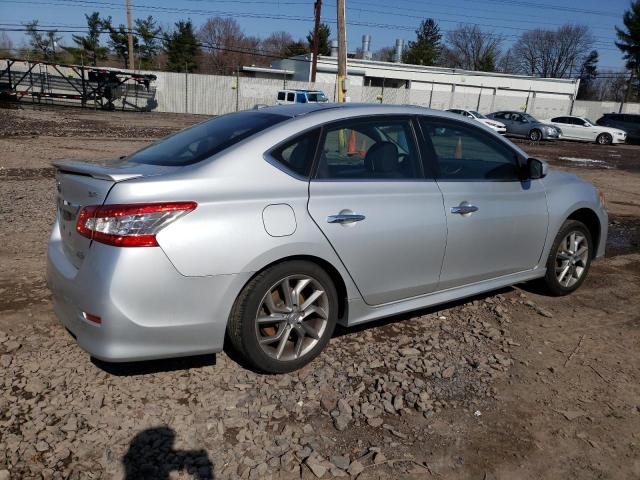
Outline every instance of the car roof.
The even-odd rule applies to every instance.
[[[271,113],[294,117],[322,111],[333,110],[337,112],[353,114],[353,115],[370,114],[396,114],[401,115],[432,114],[436,114],[444,116],[452,116],[449,118],[459,118],[454,114],[440,110],[430,109],[426,107],[415,105],[383,104],[375,103],[315,103],[293,104],[278,105],[261,108],[260,112]]]

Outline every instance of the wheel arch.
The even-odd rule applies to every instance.
[[[267,269],[279,264],[291,261],[300,260],[307,261],[316,264],[328,274],[333,282],[338,296],[338,302],[339,306],[338,313],[338,322],[346,321],[348,312],[348,292],[345,280],[339,270],[330,262],[320,257],[307,254],[301,254],[299,255],[293,255],[280,258],[265,265],[257,271],[245,282],[240,291],[242,291],[253,279],[256,276]]]
[[[599,217],[594,210],[586,207],[582,207],[574,211],[568,216],[566,220],[574,220],[579,221],[585,225],[589,231],[595,246],[592,250],[592,256],[595,257],[597,250],[598,252],[601,232],[601,225]]]

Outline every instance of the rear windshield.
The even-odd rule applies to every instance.
[[[246,111],[221,116],[186,129],[151,145],[127,157],[128,161],[145,164],[168,166],[183,166],[193,164],[203,160],[269,127],[288,119],[289,117],[275,114],[252,111]]]

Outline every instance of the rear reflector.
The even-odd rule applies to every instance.
[[[76,229],[79,234],[95,241],[111,245],[125,247],[151,247],[158,246],[156,235],[161,229],[197,207],[197,202],[170,202],[168,203],[97,205],[84,207],[79,214]]]
[[[87,313],[88,312],[83,312],[83,317],[87,320],[94,323],[99,324],[103,323],[102,322],[101,317]]]

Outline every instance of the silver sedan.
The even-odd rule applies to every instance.
[[[565,295],[577,289],[585,279],[592,259],[604,255],[608,221],[601,194],[590,184],[571,174],[554,171],[480,124],[449,113],[408,106],[309,104],[266,108],[226,115],[199,124],[151,145],[123,159],[101,163],[56,162],[57,215],[48,247],[48,279],[58,317],[83,349],[99,359],[118,362],[219,352],[226,342],[256,368],[268,372],[289,372],[313,360],[330,340],[336,323],[350,326],[531,280],[541,280],[552,294]]]

